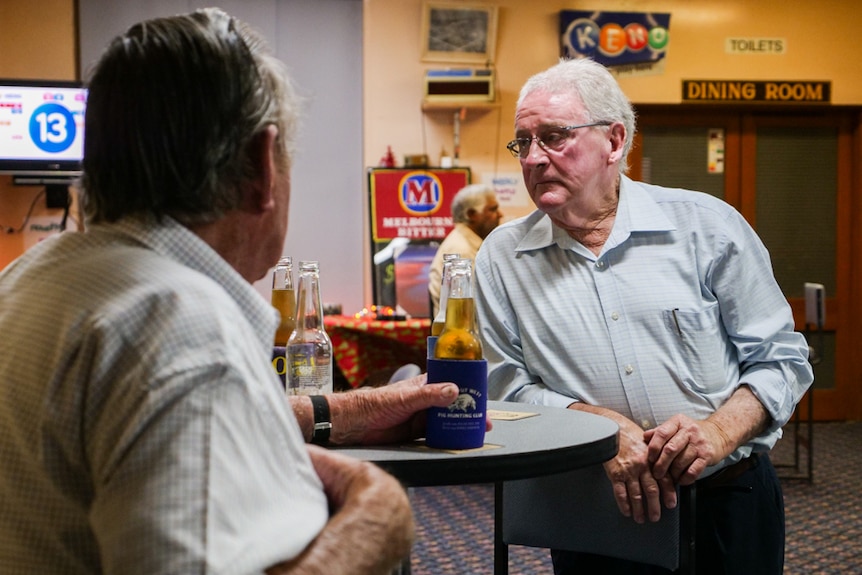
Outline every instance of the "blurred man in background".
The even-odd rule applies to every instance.
[[[466,186],[457,192],[453,198],[451,208],[454,227],[440,245],[432,261],[429,272],[429,291],[432,303],[432,317],[436,316],[439,308],[440,291],[442,279],[443,254],[456,253],[463,258],[474,259],[485,237],[498,226],[503,216],[494,190],[488,184],[475,184]]]

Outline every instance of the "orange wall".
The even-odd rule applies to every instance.
[[[664,74],[620,79],[622,87],[634,103],[680,103],[682,79],[732,79],[831,80],[833,105],[862,105],[862,77],[855,48],[846,41],[857,36],[862,22],[857,0],[822,0],[815,2],[776,0],[593,0],[547,0],[526,2],[522,0],[478,1],[474,3],[499,6],[496,60],[499,108],[483,112],[469,111],[461,130],[462,165],[471,166],[475,182],[484,174],[519,172],[518,164],[503,148],[512,135],[513,113],[518,90],[528,76],[554,64],[559,56],[558,22],[561,9],[671,13],[670,38]],[[366,166],[376,165],[389,144],[400,160],[405,154],[426,153],[434,166],[442,148],[452,149],[453,114],[440,112],[422,113],[424,70],[448,64],[421,62],[421,34],[422,0],[364,0],[364,118]],[[725,53],[725,39],[729,37],[765,37],[786,39],[787,51],[782,55],[737,55]],[[518,214],[505,209],[507,218]]]
[[[817,2],[790,2],[778,0],[599,0],[589,3],[579,0],[474,0],[478,3],[499,6],[496,60],[498,107],[485,111],[468,110],[461,132],[462,165],[470,166],[478,182],[483,175],[518,172],[518,165],[503,148],[511,137],[514,105],[518,89],[528,76],[554,63],[558,56],[558,13],[563,9],[671,12],[671,39],[663,75],[621,79],[622,86],[634,103],[678,103],[683,79],[780,79],[831,80],[834,105],[862,105],[862,82],[856,54],[846,44],[862,25],[862,13],[856,9],[857,0],[821,0]],[[442,148],[452,152],[453,112],[421,112],[424,70],[446,64],[421,62],[421,29],[422,0],[364,0],[364,55],[363,120],[365,165],[375,166],[390,144],[400,162],[406,154],[426,153],[435,165]],[[1,0],[0,5],[0,77],[75,79],[74,0]],[[0,230],[20,226],[39,188],[13,186],[9,176],[0,176]],[[779,37],[787,40],[787,52],[780,56],[725,54],[724,39],[731,37]],[[28,241],[27,234],[0,233],[0,269],[22,252]],[[36,203],[35,216],[57,215],[40,201]]]
[[[0,5],[0,78],[16,78],[74,80],[76,72],[75,55],[74,8],[73,0],[1,0]],[[8,233],[9,228],[16,230],[21,226],[34,199],[42,191],[42,187],[13,185],[11,176],[0,174],[0,269],[22,253],[27,246],[38,240],[43,234],[26,230],[19,233]],[[32,217],[44,221],[45,217],[58,222],[62,216],[62,210],[47,210],[43,197],[35,203]],[[68,228],[73,230],[74,224],[70,223]]]

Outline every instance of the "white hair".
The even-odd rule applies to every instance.
[[[475,209],[481,211],[486,202],[487,196],[496,194],[492,188],[486,184],[474,184],[466,186],[457,192],[453,198],[451,205],[452,218],[455,223],[465,223],[470,220],[467,215],[470,209]]]
[[[533,92],[540,91],[555,94],[574,93],[580,98],[587,115],[586,122],[608,121],[621,122],[626,129],[626,140],[624,144],[622,161],[619,163],[620,173],[626,173],[629,167],[627,158],[631,148],[636,128],[635,113],[632,105],[619,86],[616,80],[606,67],[588,58],[579,59],[563,59],[557,64],[529,78],[521,89],[517,103],[518,109],[526,97]]]

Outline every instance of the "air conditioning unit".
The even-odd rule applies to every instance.
[[[493,102],[495,98],[495,79],[493,70],[487,69],[447,69],[445,70],[427,70],[425,77],[425,91],[424,98],[426,102]]]

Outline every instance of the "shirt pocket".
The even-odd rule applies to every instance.
[[[675,309],[663,311],[665,327],[671,332],[671,349],[679,380],[687,387],[700,394],[710,394],[723,390],[727,384],[725,365],[726,337],[722,329],[718,304],[714,303],[700,310],[687,310]]]

